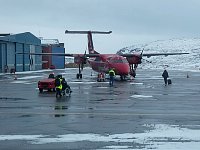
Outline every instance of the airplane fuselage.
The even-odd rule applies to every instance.
[[[108,72],[110,68],[114,68],[115,74],[117,75],[124,76],[129,74],[130,73],[130,69],[129,64],[127,60],[127,59],[122,56],[115,54],[99,54],[99,56],[97,57],[93,57],[88,59],[88,61],[91,67],[94,71],[104,73],[108,73]]]

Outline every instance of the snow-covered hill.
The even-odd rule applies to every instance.
[[[183,52],[187,52],[191,53],[187,55],[183,55],[167,56],[168,57],[162,56],[156,56],[148,58],[142,57],[145,59],[151,62],[151,63],[148,62],[144,60],[142,60],[142,64],[141,64],[137,67],[147,68],[151,68],[156,69],[154,68],[162,69],[166,66],[168,66],[168,69],[192,70],[196,70],[200,71],[200,40],[199,38],[195,38],[193,39],[173,39],[162,41],[156,41],[146,44],[139,44],[128,47],[123,48],[117,52],[120,53],[126,53],[141,52],[143,49],[143,53],[160,53]]]

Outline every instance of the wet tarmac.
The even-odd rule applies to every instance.
[[[90,69],[86,68],[83,72],[83,80],[76,79],[77,69],[54,70],[55,74],[61,74],[65,77],[73,92],[71,97],[56,98],[55,93],[46,91],[40,94],[37,88],[37,82],[42,79],[49,76],[47,75],[53,71],[49,70],[36,72],[31,72],[17,73],[17,80],[14,80],[14,75],[6,74],[0,74],[0,146],[2,150],[19,149],[24,150],[28,149],[33,150],[38,149],[55,150],[78,149],[96,149],[100,150],[111,149],[139,149],[143,150],[150,149],[188,149],[199,150],[200,144],[200,71],[194,72],[175,71],[169,70],[169,75],[172,80],[172,85],[164,86],[164,82],[161,76],[163,70],[145,70],[139,69],[135,80],[121,81],[118,80],[114,82],[114,86],[110,87],[108,81],[104,82],[96,82],[96,77],[94,72]]]

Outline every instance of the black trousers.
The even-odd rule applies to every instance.
[[[167,85],[167,78],[164,78],[165,85]]]
[[[61,94],[61,90],[58,88],[56,88],[56,98],[59,94],[59,96],[63,96]]]

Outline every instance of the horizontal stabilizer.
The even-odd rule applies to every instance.
[[[95,34],[109,34],[113,32],[111,31],[104,32],[98,31],[71,31],[67,30],[66,29],[65,34],[86,34],[90,33]]]

